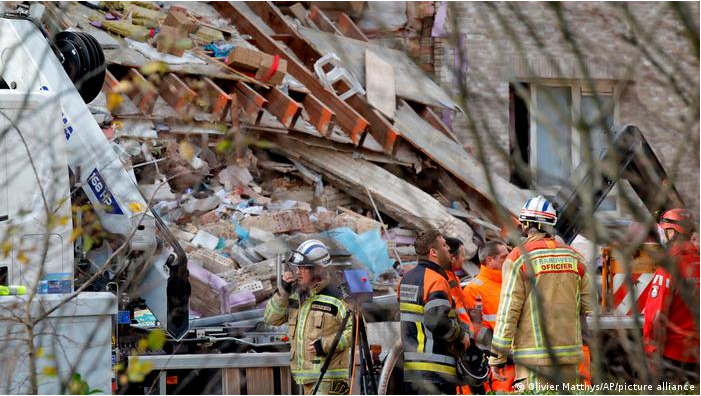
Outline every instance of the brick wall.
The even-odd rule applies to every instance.
[[[643,30],[652,28],[652,43],[641,48],[630,43],[633,29],[618,6],[612,3],[592,2],[568,2],[562,4],[564,18],[584,57],[586,69],[594,80],[630,81],[630,85],[621,93],[618,122],[635,124],[642,130],[668,172],[673,173],[675,160],[680,160],[676,183],[686,202],[699,218],[699,126],[698,122],[699,64],[683,32],[682,24],[664,2],[626,3]],[[452,126],[466,144],[476,145],[472,125],[489,145],[488,158],[497,173],[508,179],[509,165],[502,153],[509,149],[509,122],[508,83],[530,77],[546,77],[566,79],[582,79],[584,75],[577,64],[575,53],[564,37],[554,11],[545,3],[524,2],[512,3],[450,2],[448,14],[449,35],[434,39],[434,68],[436,77],[447,88],[458,94],[454,71],[458,43],[462,43],[467,69],[467,116],[457,115]],[[686,103],[677,95],[670,79],[656,68],[656,63],[674,77],[676,83],[684,92]],[[697,29],[699,24],[699,3],[686,3]],[[538,38],[532,36],[523,20],[529,21]],[[690,131],[691,138],[683,132]],[[681,146],[685,151],[677,152]]]

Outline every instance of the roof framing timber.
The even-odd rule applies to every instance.
[[[293,38],[290,47],[306,66],[307,73],[317,85],[323,87],[315,75],[308,71],[312,69],[314,64],[323,55],[303,37],[288,22],[277,7],[269,2],[246,2],[248,6],[272,29],[278,33],[290,34]],[[368,104],[366,100],[358,95],[355,95],[344,102],[334,94],[325,89],[329,96],[342,103],[348,104],[364,118],[370,122],[369,129],[374,138],[383,145],[385,152],[392,153],[398,132],[383,116],[378,113]],[[326,103],[330,105],[326,98],[319,94],[315,88],[307,84],[307,81],[300,81],[319,96]],[[340,116],[337,111],[340,125]]]
[[[368,121],[350,106],[325,87],[321,83],[296,57],[292,56],[277,42],[249,19],[248,15],[240,10],[241,4],[229,2],[213,2],[212,6],[223,16],[235,21],[240,32],[252,36],[258,48],[270,54],[277,54],[288,61],[288,73],[307,87],[336,114],[337,123],[356,145],[361,141],[361,137],[367,130],[369,125]],[[270,11],[266,21],[265,14],[261,17],[277,34],[290,34],[290,46],[294,47],[295,43],[299,43],[299,35],[289,27],[277,8],[268,4],[260,3],[258,7],[253,4],[253,8],[260,8],[261,5]],[[278,27],[269,20],[274,19],[278,21]],[[285,28],[289,31],[278,31]]]

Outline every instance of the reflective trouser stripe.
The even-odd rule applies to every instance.
[[[404,312],[400,313],[400,319],[401,321],[412,322],[423,322],[425,316],[416,314],[408,313],[402,313]]]
[[[309,379],[317,379],[319,375],[319,370],[296,370],[292,372],[293,376],[297,382],[298,381]],[[328,369],[324,375],[324,379],[345,379],[349,378],[349,374],[348,369]]]
[[[522,348],[518,349],[513,349],[513,357],[526,358],[548,357],[549,355],[547,348]],[[582,347],[578,345],[574,345],[570,346],[558,346],[552,347],[553,355],[560,357],[576,355],[580,353],[582,349]]]
[[[456,364],[455,358],[448,356],[438,354],[428,353],[405,352],[404,355],[405,361],[426,361],[445,364],[452,365]]]
[[[424,308],[422,305],[403,302],[401,302],[400,305],[400,311],[406,311],[404,312],[423,314],[424,312]]]
[[[420,354],[424,352],[425,342],[425,337],[422,326],[422,322],[415,322],[415,323],[417,330],[417,338],[418,346],[417,350]]]
[[[405,362],[404,368],[408,371],[425,371],[436,372],[454,376],[457,374],[455,366],[449,366],[441,364],[436,363],[422,362]]]

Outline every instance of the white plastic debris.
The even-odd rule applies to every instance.
[[[191,241],[193,245],[203,247],[212,250],[216,249],[219,242],[219,238],[215,236],[204,231],[200,230]]]

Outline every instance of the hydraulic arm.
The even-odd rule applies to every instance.
[[[583,175],[578,183],[573,183],[574,189],[565,187],[559,191],[556,200],[559,205],[560,216],[556,228],[560,236],[569,244],[580,233],[585,224],[585,218],[588,214],[582,201],[582,197],[592,196],[593,211],[598,208],[620,177],[628,180],[630,184],[652,215],[669,208],[682,206],[683,201],[679,193],[669,179],[664,169],[640,130],[634,125],[613,127],[612,148],[604,148],[596,160],[597,167],[586,168],[587,164],[581,164],[572,174]]]

